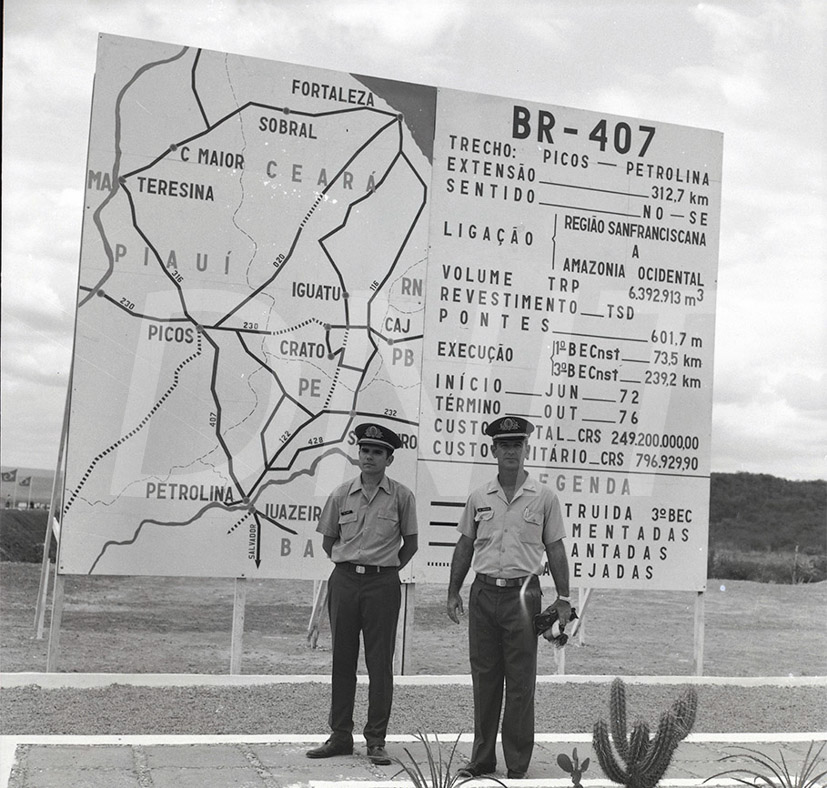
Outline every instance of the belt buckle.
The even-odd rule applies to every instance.
[[[496,587],[506,587],[507,585],[507,579],[503,578],[496,578],[495,583]]]
[[[365,574],[366,572],[366,567],[362,565],[356,565],[355,569],[356,573],[361,574]]]

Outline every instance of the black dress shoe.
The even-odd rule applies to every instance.
[[[508,770],[507,775],[508,779],[525,779],[527,773],[513,770]]]
[[[464,767],[457,771],[457,776],[464,778],[474,778],[493,773],[495,770],[495,766],[488,766],[471,762]]]
[[[392,761],[383,745],[369,745],[367,748],[367,756],[372,763],[376,765],[390,765]]]
[[[306,751],[306,757],[313,759],[317,759],[343,755],[349,755],[353,753],[353,743],[339,742],[329,739],[324,744],[317,748]]]

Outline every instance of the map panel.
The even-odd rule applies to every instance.
[[[326,495],[340,482],[356,474],[353,426],[361,420],[378,420],[395,430],[414,448],[418,415],[427,238],[426,203],[431,164],[412,134],[433,136],[435,89],[373,79],[369,89],[357,76],[121,37],[101,36],[93,105],[59,571],[72,573],[288,577],[326,577],[330,568],[314,529]],[[400,451],[393,468],[415,488],[416,456]],[[382,95],[418,108],[408,120]]]

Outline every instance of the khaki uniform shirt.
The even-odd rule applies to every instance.
[[[330,494],[323,509],[316,531],[324,536],[335,537],[330,558],[336,563],[349,562],[365,565],[386,566],[398,566],[402,537],[417,534],[416,508],[414,495],[407,487],[384,475],[372,499],[368,500],[362,489],[361,476],[351,481],[343,483]]]
[[[512,578],[541,573],[545,556],[545,546],[565,537],[565,530],[560,503],[555,492],[535,480],[529,475],[509,503],[496,478],[471,493],[464,508],[458,527],[460,533],[474,540],[473,568],[475,572],[499,578]]]

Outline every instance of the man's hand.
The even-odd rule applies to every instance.
[[[564,646],[568,640],[568,636],[564,631],[567,624],[578,617],[575,610],[568,602],[558,599],[544,611],[534,617],[535,632],[539,632],[547,641],[551,642],[558,648]]]
[[[556,609],[558,617],[561,633],[570,620],[571,616],[571,604],[567,601],[557,598],[552,606]]]
[[[460,622],[460,616],[464,614],[463,603],[460,594],[456,592],[449,592],[447,600],[447,613],[449,617],[454,623],[459,624]]]

